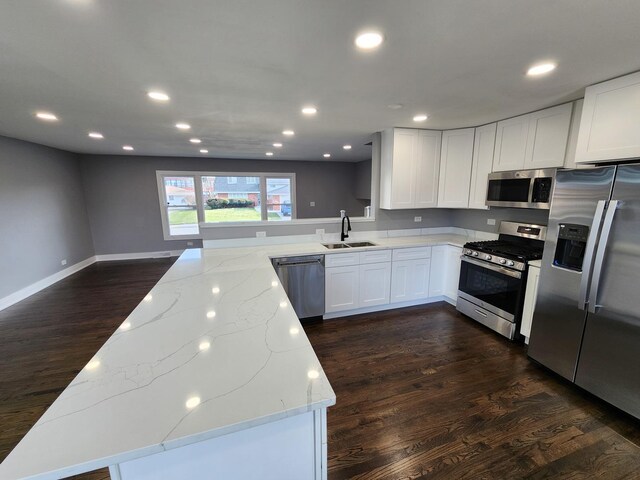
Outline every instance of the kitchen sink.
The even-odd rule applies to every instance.
[[[328,249],[341,249],[350,248],[349,245],[342,243],[334,243],[330,244],[324,244],[322,245]]]
[[[337,249],[354,248],[371,246],[375,246],[375,244],[370,242],[363,242],[341,243],[322,244],[328,249]]]
[[[363,241],[365,242],[359,242],[347,243],[348,246],[353,248],[362,247],[372,246],[376,246],[375,244],[367,241]]]

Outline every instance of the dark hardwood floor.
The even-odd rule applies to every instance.
[[[513,344],[457,313],[451,305],[439,304],[345,318],[304,327],[337,394],[337,405],[329,409],[329,479],[392,479],[442,478],[446,479],[579,478],[640,479],[640,423],[529,362],[524,347]],[[0,457],[1,461],[170,266],[173,260],[149,260],[96,264],[0,313]],[[109,479],[106,469],[76,477],[85,480]]]
[[[476,479],[567,478],[640,479],[640,423],[556,377],[527,359],[525,347],[513,344],[460,314],[448,304],[431,305],[329,321],[305,329],[337,395],[337,405],[328,410],[329,479]]]

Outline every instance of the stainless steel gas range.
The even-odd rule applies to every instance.
[[[502,221],[500,225],[499,240],[482,242],[470,242],[464,245],[461,266],[457,306],[457,310],[512,340],[520,338],[519,329],[523,308],[528,268],[528,262],[542,258],[547,226]]]

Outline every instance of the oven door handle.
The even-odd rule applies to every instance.
[[[461,258],[462,261],[486,268],[490,270],[495,271],[514,278],[521,279],[522,277],[522,272],[515,270],[513,270],[480,260],[473,259],[467,256],[463,255]]]

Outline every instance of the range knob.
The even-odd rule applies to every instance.
[[[473,254],[474,257],[477,257],[478,256],[478,252],[474,251]]]
[[[490,255],[486,255],[485,258],[487,260],[491,260],[492,258],[492,256]]]
[[[503,258],[504,259],[500,259],[500,264],[504,264],[502,265],[506,264],[507,261]]]
[[[509,266],[514,266],[514,262],[512,261],[508,261],[507,264]]]

